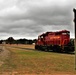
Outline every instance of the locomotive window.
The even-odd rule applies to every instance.
[[[62,33],[62,35],[64,35],[69,34],[67,35],[71,34],[67,32],[68,33]]]
[[[43,38],[43,36],[40,37]]]
[[[40,39],[40,35],[38,38]]]
[[[66,35],[68,33],[63,33],[61,34]]]
[[[69,31],[67,34],[70,35]]]
[[[37,38],[42,40],[43,38],[43,36],[40,36]]]

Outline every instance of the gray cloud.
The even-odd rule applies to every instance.
[[[70,30],[71,34],[71,37],[74,37],[74,32],[73,17],[73,8],[76,7],[76,5],[75,7],[76,2],[75,0],[69,1],[71,0],[56,0],[58,1],[54,0],[31,0],[33,1],[29,0],[7,0],[7,3],[6,0],[1,0],[0,3],[0,33],[2,36],[1,35],[1,39],[3,35],[3,39],[5,34],[5,37],[12,36],[16,38],[24,37],[27,38],[37,38],[38,35],[44,32],[49,31],[53,31],[66,29]]]

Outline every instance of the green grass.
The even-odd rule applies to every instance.
[[[49,52],[45,52],[33,50],[25,50],[17,48],[13,48],[7,47],[7,48],[11,53],[8,59],[4,61],[6,62],[0,67],[0,71],[6,71],[4,72],[8,71],[8,72],[12,71],[16,71],[22,73],[20,72],[29,73],[37,73],[35,74],[44,73],[49,73],[47,74],[52,73],[59,73],[57,72],[64,73],[76,73],[74,67],[75,66],[74,63],[75,65],[74,60],[75,59],[74,55],[68,54],[57,53]]]

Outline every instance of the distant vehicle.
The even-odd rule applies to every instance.
[[[61,30],[63,31],[51,32],[47,32],[42,34],[38,36],[38,39],[36,43],[35,44],[35,49],[46,51],[50,51],[51,50],[57,52],[74,52],[74,40],[70,40],[70,31],[66,30]]]

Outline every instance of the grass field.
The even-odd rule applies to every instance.
[[[15,72],[21,75],[24,74],[42,74],[40,75],[44,74],[42,75],[47,74],[45,75],[49,74],[53,74],[55,75],[57,74],[61,74],[59,75],[64,74],[64,75],[66,74],[70,74],[72,75],[76,73],[75,69],[74,65],[75,67],[74,59],[75,61],[75,55],[73,54],[57,53],[51,52],[46,52],[34,50],[34,45],[6,45],[5,48],[10,51],[10,55],[9,55],[8,59],[5,60],[3,65],[0,67],[0,71],[3,72]]]

